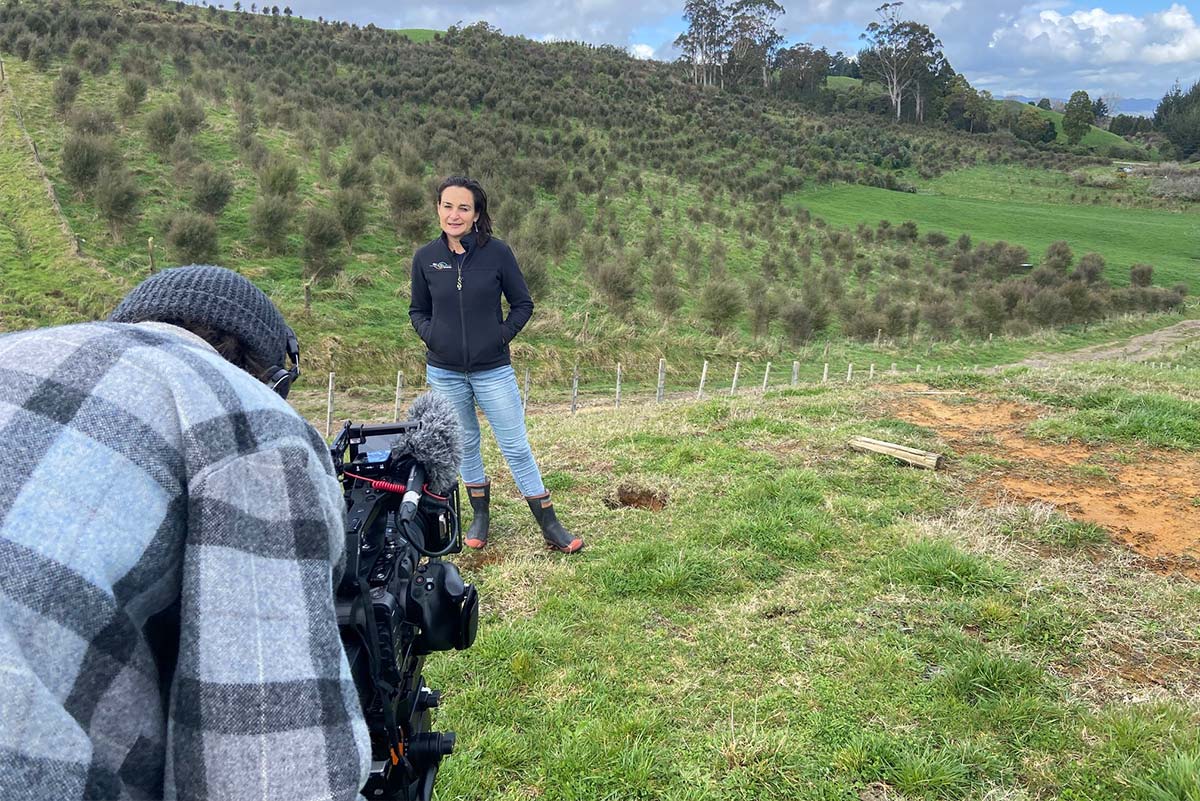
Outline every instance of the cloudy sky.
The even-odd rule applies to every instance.
[[[942,39],[950,64],[975,86],[1000,96],[1011,94],[1065,98],[1075,89],[1127,98],[1160,98],[1177,79],[1186,87],[1200,78],[1200,5],[1168,0],[1097,0],[1096,4],[1068,0],[907,0],[902,15],[926,23]],[[683,29],[682,0],[462,0],[455,4],[410,0],[288,0],[295,13],[387,27],[444,29],[450,25],[485,20],[508,34],[538,39],[564,39],[619,45],[644,58],[674,59],[673,40]],[[789,42],[806,42],[852,53],[862,45],[858,38],[883,0],[780,0],[787,11],[777,23]]]

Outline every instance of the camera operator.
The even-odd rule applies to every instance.
[[[239,274],[216,266],[188,266],[161,271],[134,289],[106,321],[7,334],[0,345],[0,799],[355,799],[367,778],[370,754],[368,736],[335,618],[333,590],[345,565],[344,499],[323,440],[283,399],[299,371],[296,339],[269,298]]]

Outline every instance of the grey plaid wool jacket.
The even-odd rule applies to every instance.
[[[367,733],[336,625],[333,585],[344,559],[344,503],[324,444],[314,430],[267,387],[224,360],[192,333],[161,324],[90,323],[0,336],[0,799],[72,799],[355,799],[370,763]]]

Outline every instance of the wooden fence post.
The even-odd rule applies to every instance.
[[[658,373],[656,397],[656,403],[661,403],[664,397],[665,379],[665,359],[660,357],[658,368]]]
[[[398,422],[400,419],[400,411],[403,387],[403,375],[402,371],[398,371],[396,381],[395,396],[394,421]]]
[[[618,361],[616,371],[616,384],[615,407],[619,409],[621,400],[621,391],[622,369],[621,363]]]
[[[822,383],[826,383],[828,381],[829,365],[826,361],[824,364],[822,378]]]
[[[733,396],[736,392],[737,385],[740,372],[740,360],[735,363],[735,370],[732,382],[730,391],[730,395]]]
[[[328,381],[327,404],[327,418],[325,435],[327,440],[330,435],[333,416],[333,401],[335,373],[330,371]]]
[[[868,381],[873,381],[875,376],[875,364],[871,362],[869,369]]]
[[[771,362],[769,360],[766,365],[761,391],[764,393],[767,391],[771,366]]]
[[[707,375],[708,365],[708,361],[704,359],[701,376],[697,395],[697,399],[701,399],[703,394],[704,387]]]
[[[149,272],[152,276],[156,271],[156,264],[154,242],[154,238],[149,236],[147,242],[149,262]]]
[[[579,371],[578,370],[578,362],[575,362],[573,370],[571,404],[571,413],[575,414],[577,406],[578,386]]]
[[[799,360],[793,360],[792,367],[791,386],[795,386],[798,384],[799,374]]]
[[[846,382],[849,383],[853,380],[853,363],[849,363],[848,366],[846,378]]]

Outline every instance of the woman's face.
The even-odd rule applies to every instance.
[[[472,230],[479,216],[474,204],[473,193],[465,187],[450,186],[443,191],[438,204],[438,212],[441,229],[449,236],[457,240]]]

